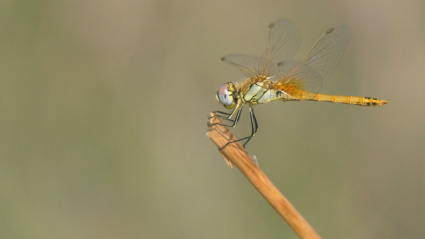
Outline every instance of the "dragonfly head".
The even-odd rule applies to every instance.
[[[234,108],[237,104],[237,90],[234,84],[230,82],[229,82],[222,85],[218,88],[216,96],[216,100],[225,107],[225,108],[230,109]]]

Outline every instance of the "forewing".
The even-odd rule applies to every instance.
[[[264,79],[264,77],[257,77],[259,76],[263,76],[273,78],[276,74],[277,64],[283,61],[290,60],[297,51],[300,44],[300,38],[298,30],[294,24],[289,19],[283,19],[269,24],[269,46],[265,51],[261,57],[236,54],[223,57],[222,60],[237,67],[243,73],[247,76],[253,78],[259,78]]]
[[[237,54],[229,55],[221,58],[221,60],[232,65],[236,67],[243,73],[250,78],[254,78],[261,75],[267,76],[271,76],[275,71],[275,64],[267,59],[267,58],[252,56]]]
[[[295,54],[298,50],[301,41],[298,29],[293,22],[287,19],[281,19],[269,25],[270,32],[269,33],[269,42],[270,60],[274,61],[276,65],[280,62],[287,61],[291,60]]]
[[[342,25],[335,28],[329,29],[325,34],[314,46],[310,52],[307,56],[303,61],[306,65],[313,69],[318,73],[319,73],[322,79],[322,84],[326,81],[341,59],[342,57],[351,35],[349,26]]]

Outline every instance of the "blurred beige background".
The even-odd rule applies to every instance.
[[[247,146],[247,150],[258,158],[260,166],[323,238],[425,238],[425,109],[425,1],[396,1],[222,1],[18,1],[2,0],[0,8],[0,238],[298,238],[295,234],[239,172],[228,167],[215,147],[205,135],[207,116],[211,110],[224,110],[213,98],[217,87],[226,81],[241,81],[244,77],[238,70],[220,61],[221,56],[234,53],[260,55],[267,45],[268,24],[281,18],[290,18],[300,29],[302,45],[295,58],[300,60],[328,27],[344,24],[351,25],[352,37],[341,62],[321,92],[332,94],[369,96],[391,101],[381,109],[315,102],[276,102],[256,107],[259,133]],[[240,124],[233,131],[238,136],[249,134],[249,121],[246,110]]]

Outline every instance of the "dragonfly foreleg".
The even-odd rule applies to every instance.
[[[228,113],[220,111],[214,111],[213,114],[214,112],[215,116],[225,120],[233,122],[235,120],[231,119],[231,118],[233,111],[230,113]],[[208,118],[210,119],[210,115]]]
[[[231,116],[233,116],[236,109],[236,108],[230,113],[223,112],[219,111],[214,111],[215,116],[231,122],[231,124],[229,125],[224,124],[216,123],[209,125],[208,123],[208,126],[219,125],[229,127],[235,127],[238,122],[239,122],[240,116],[242,112],[243,107],[241,107],[237,110],[236,114],[235,119],[231,119]],[[208,118],[210,118],[209,116]]]

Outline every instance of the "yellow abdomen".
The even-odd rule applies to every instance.
[[[388,101],[382,100],[375,98],[368,97],[352,96],[340,96],[334,95],[318,94],[313,98],[308,99],[306,100],[318,101],[322,101],[336,103],[342,103],[354,105],[365,106],[383,106],[383,105],[388,103]]]

